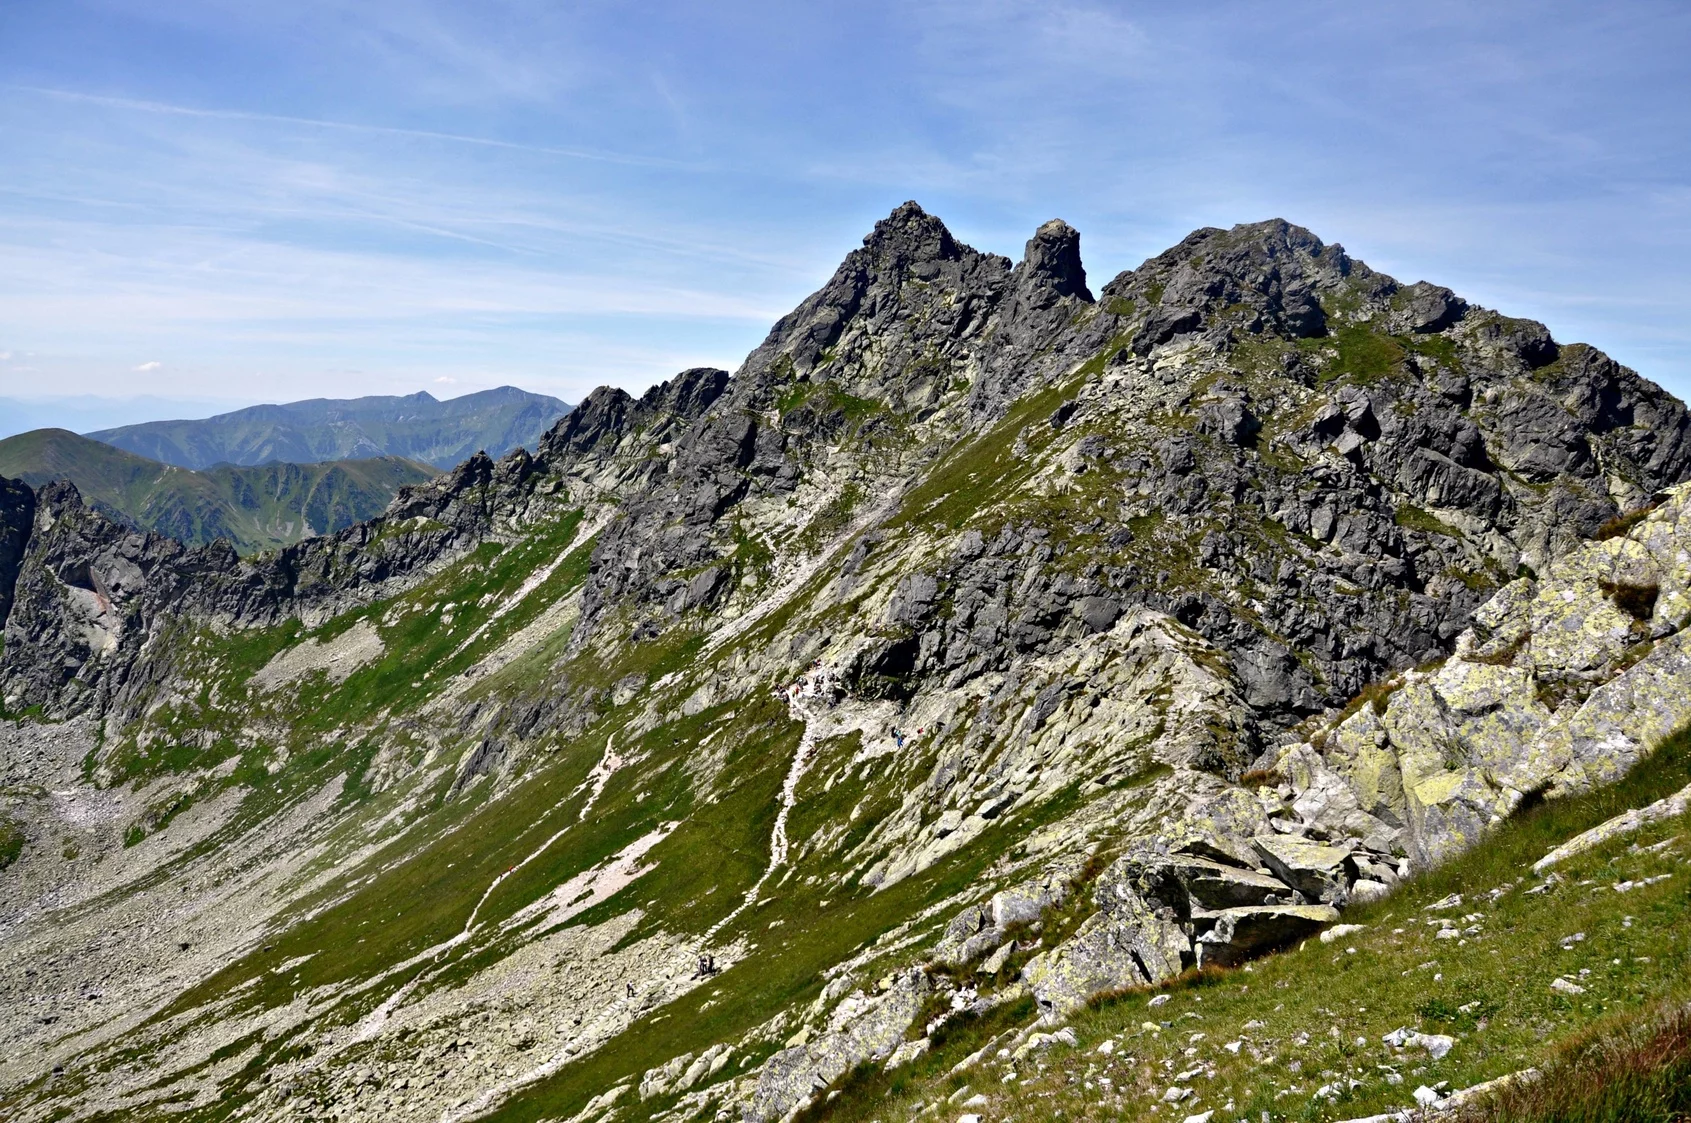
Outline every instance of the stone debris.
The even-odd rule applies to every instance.
[[[1571,857],[1584,853],[1614,839],[1637,831],[1648,825],[1685,815],[1691,804],[1691,784],[1679,791],[1644,807],[1630,810],[1578,835],[1550,851],[1532,866],[1533,873],[1541,875],[1547,870]]]
[[[902,1043],[903,1036],[932,989],[926,975],[918,969],[898,974],[889,988],[874,998],[846,999],[850,1012],[836,1018],[837,1026],[810,1041],[780,1051],[762,1066],[755,1084],[745,1093],[744,1104],[748,1116],[758,1119],[777,1119],[803,1103],[855,1065],[866,1060],[886,1060]]]
[[[1395,1048],[1423,1048],[1433,1060],[1440,1060],[1449,1053],[1455,1044],[1455,1039],[1451,1036],[1439,1034],[1425,1034],[1405,1028],[1400,1028],[1383,1036],[1381,1041]]]
[[[1552,992],[1571,996],[1585,993],[1586,988],[1564,977],[1558,977],[1549,984],[1549,988]]]

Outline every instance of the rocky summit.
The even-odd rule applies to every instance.
[[[912,202],[891,213],[735,372],[689,369],[640,396],[599,388],[526,452],[476,457],[399,494],[381,517],[252,558],[129,529],[90,509],[72,485],[0,482],[0,767],[0,1108],[7,1119],[749,1120],[825,1114],[843,1086],[919,1060],[967,1020],[1020,1018],[1017,1052],[1074,1038],[1060,1023],[1096,1002],[1206,970],[1244,969],[1472,850],[1524,808],[1591,791],[1624,775],[1691,719],[1691,434],[1684,405],[1606,355],[1423,282],[1402,285],[1283,220],[1206,230],[1093,290],[1074,229],[1056,220],[1037,229],[1019,262],[969,248]]]

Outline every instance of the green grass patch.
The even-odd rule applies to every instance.
[[[1044,420],[1080,387],[1085,375],[1079,371],[1075,377],[1023,397],[995,426],[937,459],[934,468],[907,495],[900,512],[888,523],[889,528],[937,524],[961,530],[995,502],[1013,494],[1037,470],[1037,453],[1049,444],[1056,433]],[[1016,439],[1025,429],[1026,452],[1017,452]]]
[[[815,553],[850,525],[852,517],[866,496],[863,489],[855,483],[848,483],[818,511],[795,539],[795,546],[801,551],[808,554]]]
[[[8,869],[20,856],[26,843],[26,836],[20,824],[11,818],[2,818],[0,822],[0,870]]]
[[[1348,325],[1339,328],[1326,338],[1300,341],[1300,347],[1316,353],[1332,348],[1337,354],[1322,368],[1321,377],[1322,382],[1348,382],[1367,386],[1397,375],[1403,371],[1405,346],[1396,338],[1361,325]]]
[[[1691,1006],[1672,1000],[1650,1010],[1618,1016],[1601,1022],[1562,1046],[1540,1080],[1513,1085],[1477,1109],[1463,1114],[1464,1123],[1680,1123],[1691,1118]]]
[[[1430,513],[1420,508],[1405,504],[1397,507],[1394,513],[1394,521],[1400,527],[1426,534],[1434,534],[1457,539],[1464,537],[1461,531],[1443,522]]]

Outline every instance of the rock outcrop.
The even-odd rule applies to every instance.
[[[1551,564],[1541,576],[1518,578],[1479,610],[1448,661],[1391,678],[1365,703],[1305,741],[1273,754],[1263,762],[1282,776],[1280,812],[1306,832],[1327,839],[1374,838],[1426,865],[1466,848],[1528,798],[1562,795],[1614,780],[1667,735],[1691,720],[1691,704],[1682,688],[1691,673],[1683,629],[1690,620],[1691,487],[1672,488],[1638,512],[1624,532],[1586,543]]]
[[[1029,962],[1022,973],[1043,1009],[1062,1015],[1109,991],[1157,983],[1193,966],[1230,966],[1312,934],[1335,920],[1351,896],[1376,897],[1414,869],[1426,869],[1476,844],[1529,796],[1556,797],[1616,779],[1671,733],[1691,723],[1690,670],[1680,639],[1691,620],[1691,484],[1662,494],[1606,537],[1583,545],[1552,565],[1543,576],[1513,582],[1479,610],[1452,658],[1440,667],[1404,672],[1362,698],[1352,712],[1319,727],[1314,738],[1266,754],[1256,775],[1267,777],[1227,826],[1200,839],[1178,826],[1159,839],[1134,841],[1096,882],[1097,911],[1068,941]],[[1685,813],[1685,792],[1595,829],[1548,856],[1540,866],[1657,819]],[[941,962],[967,958],[972,942],[985,908],[972,906],[958,915],[939,947]],[[1238,859],[1249,849],[1261,859],[1256,869]]]

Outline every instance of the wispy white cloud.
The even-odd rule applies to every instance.
[[[199,107],[47,87],[17,85],[5,87],[17,92],[135,112],[214,120],[286,125],[397,138],[408,138],[513,151],[562,158],[687,171],[706,171],[708,166],[664,157],[528,143],[444,131],[230,109]]]
[[[133,370],[140,373],[148,373],[160,370],[163,364],[158,361],[148,361],[135,366]]]

